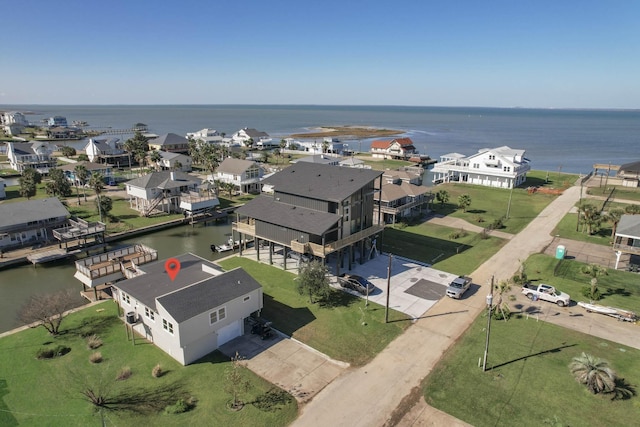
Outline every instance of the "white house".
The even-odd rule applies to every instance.
[[[28,126],[29,124],[24,114],[20,112],[13,111],[9,112],[4,112],[0,117],[0,121],[5,125],[13,124],[17,124],[23,126]]]
[[[49,118],[48,118],[47,122],[48,126],[53,127],[66,127],[68,126],[66,117],[60,116],[54,116]]]
[[[622,216],[616,228],[615,239],[613,247],[616,255],[616,260],[615,269],[619,269],[618,268],[622,255],[629,255],[629,264],[631,264],[632,260],[640,258],[640,215],[622,215]],[[635,265],[640,263],[636,261]]]
[[[176,166],[179,164],[180,165],[179,170],[183,172],[190,172],[192,169],[192,158],[187,155],[177,153],[162,151],[157,151],[161,158],[156,163],[155,161],[157,167],[162,170],[177,170]]]
[[[46,174],[50,171],[48,170],[56,166],[57,160],[52,156],[53,150],[53,146],[46,141],[31,142],[23,143],[9,141],[7,144],[7,154],[9,162],[12,168],[21,173],[26,169],[31,168],[35,169],[41,173]]]
[[[217,130],[208,128],[204,128],[196,132],[191,133],[187,133],[186,136],[188,139],[192,139],[196,141],[207,143],[222,143],[223,137]]]
[[[263,291],[261,285],[240,267],[226,273],[213,263],[190,253],[175,257],[181,267],[174,279],[170,278],[165,270],[165,260],[151,263],[139,267],[143,274],[114,284],[114,298],[122,308],[128,323],[138,332],[183,365],[187,365],[205,356],[234,338],[244,334],[245,319],[263,308]]]
[[[161,172],[153,172],[144,176],[126,182],[126,189],[129,199],[131,208],[141,212],[141,215],[148,216],[154,211],[170,213],[175,212],[182,212],[188,215],[203,212],[214,208],[220,204],[216,196],[207,192],[201,192],[199,188],[201,180],[179,171],[163,171]]]
[[[48,240],[53,240],[53,230],[65,224],[70,214],[57,197],[0,204],[0,248],[20,247],[26,245],[31,245]]]
[[[149,149],[154,150],[160,150],[169,152],[188,153],[189,149],[188,143],[188,139],[184,137],[178,135],[174,133],[168,133],[152,139],[148,140]]]
[[[636,187],[640,186],[640,161],[636,161],[621,165],[617,173],[617,177],[622,180],[622,186],[627,187]]]
[[[272,140],[266,132],[259,131],[253,128],[243,128],[238,131],[232,135],[232,140],[236,143],[244,145],[251,139],[254,146],[263,148],[269,145],[273,142]],[[278,145],[276,142],[276,146]]]
[[[129,154],[125,151],[119,142],[119,138],[91,138],[83,149],[91,162],[98,163],[107,163],[117,167],[124,166],[129,166],[130,158]]]
[[[227,158],[217,167],[215,174],[211,177],[215,181],[219,181],[227,183],[232,183],[244,193],[254,193],[260,191],[260,181],[264,174],[264,170],[254,161],[231,158]]]
[[[530,168],[529,160],[524,157],[525,150],[512,149],[506,145],[498,148],[488,149],[481,149],[478,153],[468,157],[462,157],[455,153],[442,156],[440,160],[432,170],[434,184],[446,182],[462,182],[472,184],[503,188],[514,188],[526,182],[526,175]]]

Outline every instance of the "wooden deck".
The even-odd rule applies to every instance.
[[[94,302],[102,300],[112,299],[111,288],[111,284],[104,284],[96,287],[92,289],[81,291],[81,295],[85,298],[90,302]]]

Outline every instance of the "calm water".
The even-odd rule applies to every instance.
[[[83,289],[81,282],[74,278],[75,268],[73,261],[62,261],[53,263],[42,264],[35,267],[28,265],[0,270],[0,332],[4,332],[20,325],[16,318],[18,310],[28,299],[32,295],[43,292],[51,293],[61,289],[72,288],[79,292]],[[188,225],[180,226],[118,242],[113,245],[122,246],[129,244],[141,243],[158,250],[160,260],[187,252],[193,253],[207,259],[212,260],[220,258],[222,254],[212,253],[210,249],[210,244],[223,244],[227,239],[226,234],[231,233],[231,224],[221,224],[213,225],[192,227]]]
[[[32,111],[28,119],[35,123],[53,115],[64,115],[70,123],[74,120],[87,121],[91,127],[129,128],[136,122],[146,123],[152,133],[161,134],[172,132],[182,135],[208,127],[230,135],[242,127],[251,127],[265,131],[276,139],[317,126],[364,125],[402,130],[413,139],[420,152],[435,158],[447,153],[456,152],[469,155],[481,148],[507,145],[513,148],[525,149],[534,169],[583,173],[590,171],[594,163],[621,164],[640,157],[640,110],[579,110],[523,109],[366,106],[231,106],[224,105],[168,106],[0,106],[0,110]],[[370,140],[350,141],[351,149],[368,151]]]

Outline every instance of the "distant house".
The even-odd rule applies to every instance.
[[[622,185],[626,187],[636,187],[640,186],[640,161],[636,161],[634,162],[628,163],[621,165],[617,173],[617,177],[622,180]]]
[[[263,308],[263,291],[260,284],[241,268],[225,272],[211,262],[192,254],[184,254],[176,257],[181,266],[179,274],[172,281],[165,270],[165,260],[154,262],[137,267],[142,274],[130,279],[114,283],[114,299],[122,308],[128,321],[136,331],[183,365],[188,365],[212,352],[225,343],[245,333],[245,319]]]
[[[23,113],[14,111],[9,112],[5,112],[0,116],[0,120],[2,124],[6,125],[13,124],[17,124],[23,126],[29,126],[29,123]]]
[[[53,230],[62,226],[66,223],[70,215],[57,197],[0,204],[0,249],[7,249],[40,243],[49,240],[53,240]]]
[[[189,152],[188,139],[184,137],[178,135],[174,133],[169,133],[155,138],[148,141],[149,149],[152,150],[160,150],[168,152],[187,153]]]
[[[6,135],[9,136],[13,136],[18,135],[22,133],[24,129],[24,125],[23,125],[16,123],[11,123],[3,125],[3,129]]]
[[[220,143],[223,141],[223,137],[217,130],[209,128],[204,128],[199,131],[191,133],[187,133],[186,137],[193,140],[206,143]]]
[[[183,172],[190,172],[192,169],[192,158],[187,155],[171,152],[161,151],[157,151],[161,158],[156,163],[157,168],[161,170],[179,170]],[[179,168],[176,167],[179,165]]]
[[[48,126],[53,127],[66,127],[68,126],[66,117],[60,116],[52,116],[54,117],[50,117],[47,121]]]
[[[351,157],[346,157],[342,159],[339,163],[340,166],[354,168],[360,168],[371,169],[371,165],[366,165],[364,161],[360,159],[350,156]]]
[[[258,258],[267,251],[269,262],[273,262],[274,246],[284,247],[285,269],[288,251],[303,253],[326,260],[333,253],[338,271],[346,259],[349,270],[358,255],[361,263],[366,262],[376,249],[376,236],[385,229],[375,218],[379,216],[374,210],[375,181],[380,179],[382,171],[348,168],[311,163],[296,163],[263,181],[273,189],[272,194],[263,194],[236,209],[236,220],[233,224],[233,230],[240,234],[240,241],[249,236],[268,246],[268,250],[260,251],[260,244],[256,244]]]
[[[342,157],[325,154],[317,154],[313,155],[300,158],[291,162],[294,163],[303,162],[312,163],[333,165],[335,166],[339,165],[341,160],[343,160]]]
[[[141,215],[148,216],[154,212],[163,212],[167,213],[182,212],[188,215],[200,213],[214,208],[219,205],[219,200],[213,195],[207,192],[201,192],[199,188],[201,180],[179,171],[165,171],[161,172],[153,172],[144,176],[126,182],[126,189],[131,208],[139,211]]]
[[[403,138],[398,138],[383,140],[376,140],[372,142],[371,149],[372,157],[376,158],[393,159],[407,159],[418,153],[411,139],[407,137]]]
[[[243,193],[255,193],[260,192],[260,181],[264,174],[264,170],[254,161],[231,158],[226,158],[218,167],[212,177],[214,181],[219,181],[227,183],[232,183]]]
[[[428,203],[434,198],[429,188],[421,185],[421,175],[405,171],[385,171],[382,178],[383,180],[381,191],[376,193],[375,198],[376,205],[380,207],[381,221],[385,223],[395,223],[399,220],[409,217],[422,214],[423,209],[428,210]]]
[[[5,190],[6,184],[5,180],[2,178],[0,178],[0,200],[4,200],[6,198],[6,194]]]
[[[130,156],[123,148],[119,142],[119,138],[91,138],[83,149],[91,162],[100,163],[106,163],[118,167],[130,166]]]
[[[84,161],[74,163],[66,164],[62,166],[58,167],[58,169],[62,170],[69,181],[70,181],[75,185],[81,184],[77,181],[75,169],[78,166],[84,166],[89,174],[89,176],[93,173],[97,173],[101,174],[104,178],[105,182],[110,182],[113,178],[112,167],[108,164],[102,164]]]
[[[53,151],[53,147],[49,142],[45,141],[22,143],[9,141],[7,144],[7,157],[12,168],[21,173],[26,169],[30,168],[35,169],[41,173],[46,174],[50,171],[48,170],[56,166],[57,160],[52,155]]]
[[[253,146],[261,148],[266,147],[267,145],[271,146],[273,141],[266,132],[259,131],[253,128],[243,128],[238,131],[232,135],[232,141],[239,144],[246,145],[249,140],[253,140]],[[277,142],[275,145],[278,146]]]
[[[529,160],[524,157],[525,150],[512,149],[506,145],[498,148],[488,149],[481,149],[478,153],[468,157],[460,157],[454,153],[442,157],[432,170],[434,184],[445,182],[462,182],[471,184],[502,188],[514,188],[526,182],[526,175],[530,168]]]
[[[47,138],[54,139],[73,139],[77,138],[77,134],[78,130],[74,128],[70,128],[65,126],[57,126],[51,127],[47,130]]]
[[[630,263],[634,259],[640,259],[640,215],[622,215],[616,229],[615,238],[613,248],[616,254],[616,260],[615,269],[618,269],[619,263],[621,259],[622,255],[629,255]],[[634,264],[640,264],[637,260]]]

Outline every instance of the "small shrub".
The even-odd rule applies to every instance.
[[[453,240],[467,236],[467,232],[463,229],[461,227],[461,229],[453,231],[449,234],[449,238]]]
[[[54,348],[42,348],[37,351],[36,356],[37,359],[50,359],[56,357],[62,356],[70,352],[71,348],[61,345]]]
[[[597,287],[593,287],[589,285],[590,286],[584,286],[581,290],[581,294],[585,297],[589,299],[589,300],[596,301],[600,300],[602,297],[601,293]]]
[[[489,232],[489,231],[491,231],[486,228],[484,228],[479,234],[480,239],[485,240],[489,238],[490,237]]]
[[[168,406],[164,409],[166,414],[178,414],[186,412],[193,408],[193,400],[189,399],[188,398],[186,402],[184,399],[178,399],[176,403]]]
[[[95,364],[100,363],[102,362],[103,358],[101,353],[99,352],[93,352],[89,357],[90,362]]]
[[[158,378],[162,376],[163,375],[163,371],[161,366],[159,365],[161,364],[156,364],[152,370],[152,376],[156,378]]]
[[[96,349],[103,345],[103,341],[98,335],[94,334],[87,338],[87,345],[89,349]]]
[[[476,215],[474,218],[475,221],[479,223],[481,223],[485,222],[484,216],[483,218],[481,215]]]
[[[132,374],[131,370],[129,367],[125,367],[121,369],[116,378],[117,381],[122,381],[128,379]]]
[[[54,356],[57,357],[62,356],[70,352],[72,348],[61,345],[58,345],[54,350]]]
[[[497,229],[501,229],[504,227],[504,223],[505,217],[501,217],[497,219],[493,221],[493,222],[491,225],[492,229],[499,230]]]
[[[290,403],[293,399],[291,395],[285,391],[277,388],[273,388],[265,393],[257,397],[253,403],[254,407],[260,410],[267,412],[273,412]]]

